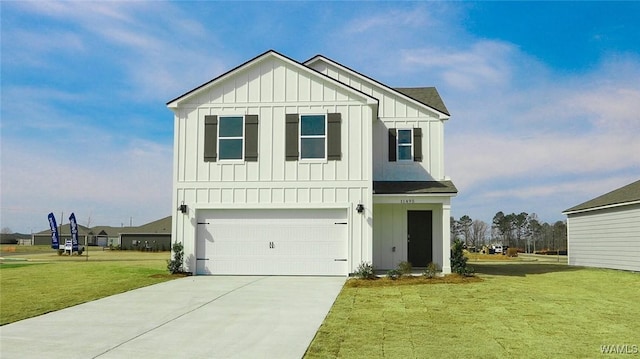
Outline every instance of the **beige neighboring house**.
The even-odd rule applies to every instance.
[[[402,261],[409,261],[416,267],[424,267],[433,261],[446,273],[450,273],[450,201],[458,192],[444,170],[444,126],[450,115],[435,87],[393,88],[321,55],[299,62],[270,50],[169,101],[166,106],[174,113],[173,199],[175,207],[173,237],[184,245],[185,265],[188,271],[198,274],[283,275],[350,275],[365,261],[378,269],[393,269]]]
[[[640,180],[568,209],[562,213],[567,215],[568,247],[568,261],[570,265],[608,268],[635,271],[640,272]]]

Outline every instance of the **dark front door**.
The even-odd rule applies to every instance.
[[[433,260],[432,253],[432,211],[407,211],[408,225],[408,236],[407,240],[408,248],[408,261],[415,267],[425,267]]]

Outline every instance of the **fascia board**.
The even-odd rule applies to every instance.
[[[321,55],[317,55],[303,63],[306,66],[310,66],[314,63],[320,61],[326,62],[343,70],[364,81],[381,88],[398,96],[418,106],[425,108],[438,114],[440,120],[448,120],[451,116],[414,99],[374,79],[362,74],[343,65]]]
[[[633,201],[613,204],[594,207],[576,210],[570,211],[563,211],[562,214],[566,215],[570,215],[579,213],[588,212],[606,209],[619,207],[637,204],[640,204],[640,200],[638,201]]]
[[[213,86],[217,83],[221,82],[231,77],[250,66],[252,66],[269,57],[275,57],[293,66],[314,76],[321,77],[363,99],[369,105],[378,104],[378,100],[375,98],[317,71],[302,64],[273,50],[270,50],[242,64],[203,84],[171,100],[166,104],[168,108],[173,109],[178,107],[179,103]]]

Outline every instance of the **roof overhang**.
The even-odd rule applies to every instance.
[[[458,191],[453,182],[449,181],[373,181],[373,195],[402,195],[451,196],[457,195]]]
[[[579,213],[590,212],[594,211],[607,209],[620,207],[632,205],[640,204],[640,200],[636,200],[638,201],[633,201],[613,204],[607,205],[599,206],[588,208],[573,210],[566,210],[561,213],[565,215],[570,215]]]
[[[430,110],[438,114],[439,118],[442,120],[447,120],[450,118],[450,114],[441,111],[425,104],[409,96],[374,79],[360,73],[350,68],[325,57],[322,55],[317,55],[303,63],[307,66],[319,61],[323,61],[341,69],[360,79],[373,85],[375,85],[388,91],[416,105]]]
[[[173,110],[179,107],[180,103],[228,79],[247,68],[267,59],[272,58],[277,58],[299,69],[308,73],[313,76],[320,77],[336,86],[354,94],[356,97],[360,97],[366,104],[378,106],[378,99],[345,84],[313,69],[301,63],[283,55],[273,50],[270,50],[240,65],[217,77],[179,96],[171,100],[166,103],[167,107]]]

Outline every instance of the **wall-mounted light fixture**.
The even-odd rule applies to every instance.
[[[186,214],[188,211],[187,205],[183,202],[179,205],[178,209],[181,213]]]
[[[356,208],[355,208],[358,213],[362,213],[364,212],[364,208],[363,203],[362,205],[361,203],[357,205]]]

